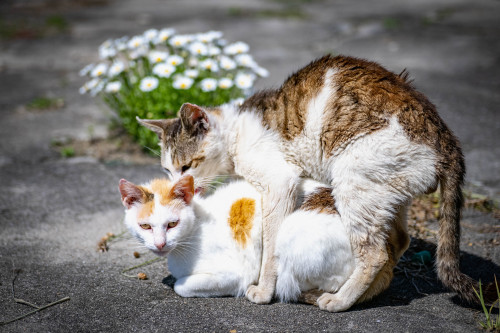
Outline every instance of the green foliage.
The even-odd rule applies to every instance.
[[[38,97],[34,99],[31,102],[26,105],[28,109],[44,110],[51,109],[56,109],[61,107],[65,104],[64,103],[63,99],[59,98]]]
[[[100,47],[99,52],[102,62],[85,67],[79,74],[92,78],[79,91],[101,97],[120,117],[122,125],[141,146],[153,149],[157,147],[157,137],[155,133],[139,125],[135,118],[154,119],[175,117],[182,104],[187,102],[204,106],[213,106],[233,102],[246,96],[252,87],[257,75],[266,76],[268,71],[258,66],[248,52],[249,46],[241,41],[229,45],[223,38],[220,32],[210,32],[193,35],[175,35],[173,29],[151,29],[138,36],[105,41]]]
[[[388,30],[395,30],[400,28],[401,26],[401,21],[397,18],[385,18],[383,21],[383,26]]]
[[[51,28],[56,30],[59,31],[64,31],[68,29],[69,25],[69,24],[65,18],[60,15],[53,15],[46,18],[45,24],[47,28]]]
[[[73,147],[69,146],[61,148],[60,153],[62,157],[67,158],[73,157],[75,155],[75,151]]]
[[[496,302],[490,306],[489,311],[486,307],[482,291],[481,281],[479,281],[479,292],[474,289],[474,291],[480,301],[485,317],[485,321],[480,321],[479,323],[481,327],[490,331],[494,331],[496,332],[500,331],[500,312],[497,317],[492,316],[492,311],[496,303],[500,303],[500,291],[497,280],[495,275],[495,284],[497,292],[498,298]]]

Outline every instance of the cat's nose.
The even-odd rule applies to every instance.
[[[162,243],[155,243],[155,245],[157,248],[157,249],[161,251],[166,244],[165,242],[160,242]]]

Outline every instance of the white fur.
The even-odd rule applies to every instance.
[[[320,141],[323,128],[325,111],[328,107],[328,103],[331,102],[335,94],[335,87],[333,81],[336,71],[330,68],[325,75],[324,85],[317,95],[309,101],[307,108],[307,114],[306,121],[303,132],[290,142],[281,140],[282,144],[282,149],[290,160],[301,168],[305,173],[304,175],[326,183],[330,181],[327,166],[324,162],[323,157],[323,149]]]
[[[151,218],[147,221],[136,221],[137,207],[127,209],[125,221],[129,229],[150,249],[155,250],[149,230],[141,230],[137,223],[144,222],[152,224],[154,229],[164,227],[167,220],[171,220],[174,214],[180,217],[180,224],[166,232],[167,248],[157,254],[168,254],[168,268],[177,281],[173,289],[182,297],[242,296],[249,286],[258,281],[262,257],[262,219],[259,193],[248,183],[238,180],[218,189],[211,196],[204,198],[196,196],[190,206],[177,213],[169,206],[156,206]],[[313,289],[320,289],[331,292],[336,292],[350,276],[354,268],[354,260],[348,236],[338,215],[322,214],[312,211],[304,211],[298,210],[287,217],[278,233],[275,253],[278,258],[278,275],[276,295],[281,301],[296,301],[302,291]],[[231,205],[240,198],[251,198],[255,200],[256,206],[251,235],[244,248],[236,242],[228,225],[228,218]],[[308,180],[301,187],[300,192],[307,196],[321,184]]]
[[[352,238],[365,237],[374,240],[376,244],[383,248],[385,239],[384,230],[390,226],[387,222],[392,220],[397,213],[396,208],[409,202],[413,196],[424,192],[436,182],[436,163],[437,159],[432,149],[425,145],[411,142],[407,137],[398,121],[394,117],[388,127],[357,139],[346,148],[334,155],[328,162],[332,186],[336,195],[336,206]],[[362,234],[356,231],[356,226],[364,226]]]

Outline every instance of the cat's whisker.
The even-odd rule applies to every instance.
[[[159,157],[161,157],[161,154],[153,149],[147,146],[144,146],[142,147],[147,149],[155,155]]]

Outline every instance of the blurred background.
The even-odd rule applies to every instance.
[[[72,138],[106,137],[108,130],[108,110],[96,99],[78,94],[78,88],[86,81],[78,76],[78,71],[87,64],[98,61],[97,47],[106,39],[139,34],[150,28],[174,27],[178,33],[192,33],[214,30],[222,31],[228,41],[243,41],[249,44],[251,53],[259,64],[270,71],[270,76],[257,81],[256,89],[278,86],[289,74],[314,59],[326,53],[351,55],[376,61],[395,73],[408,69],[416,87],[427,95],[436,105],[447,123],[462,141],[467,160],[469,184],[478,187],[479,192],[500,198],[500,147],[498,143],[500,128],[498,112],[500,84],[500,2],[496,0],[418,0],[410,1],[388,0],[383,1],[271,0],[244,1],[230,0],[201,1],[181,0],[2,0],[0,4],[0,116],[3,123],[8,123],[13,111],[26,107],[50,109],[52,112],[28,114],[26,122],[2,128],[0,148],[25,156],[27,148],[18,134],[28,131],[36,138],[62,141]],[[35,125],[46,122],[54,125],[39,131]]]
[[[6,331],[133,331],[275,331],[308,331],[467,332],[477,330],[480,313],[463,305],[437,281],[432,261],[422,264],[414,261],[414,254],[434,254],[437,229],[435,197],[415,201],[410,214],[412,245],[395,269],[395,278],[389,290],[373,301],[344,313],[330,314],[309,306],[282,304],[257,306],[242,299],[181,299],[170,289],[164,262],[140,269],[150,277],[146,282],[123,277],[120,272],[152,257],[124,232],[123,211],[118,190],[118,180],[123,177],[137,183],[162,175],[158,158],[147,154],[116,127],[112,110],[97,97],[79,94],[79,89],[87,80],[78,73],[86,64],[99,62],[98,48],[105,40],[138,35],[149,29],[172,27],[182,34],[219,30],[230,41],[245,41],[257,63],[269,71],[269,76],[256,81],[255,90],[279,86],[287,76],[314,59],[327,53],[350,55],[376,61],[396,74],[407,68],[415,87],[430,98],[445,121],[461,141],[467,165],[467,204],[462,221],[462,270],[477,279],[493,281],[493,273],[500,277],[500,236],[498,202],[500,196],[500,0],[252,0],[0,0],[0,220],[0,321],[15,318],[31,309],[14,301],[13,288],[19,298],[42,305],[70,295],[70,301],[6,326]],[[132,256],[133,251],[142,251],[140,260]]]

